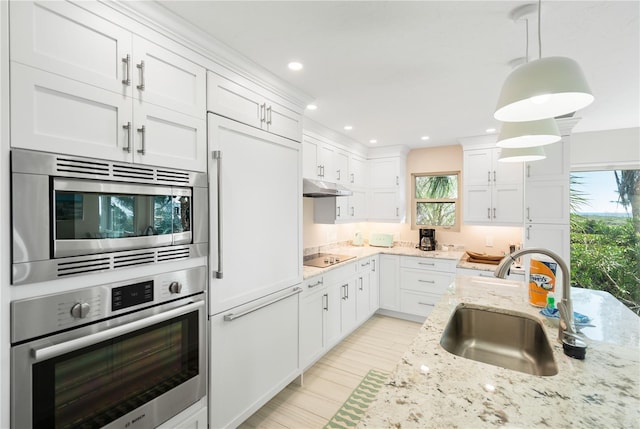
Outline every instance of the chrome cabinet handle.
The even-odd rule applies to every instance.
[[[487,209],[487,218],[490,219],[491,219],[490,210],[492,209],[488,208]]]
[[[350,183],[352,183],[352,185],[355,181],[355,177],[354,173],[351,173],[350,176]]]
[[[137,63],[137,67],[140,71],[140,84],[136,86],[138,90],[143,91],[145,90],[145,75],[144,77],[145,65],[144,60],[142,60],[139,65]]]
[[[144,124],[142,127],[137,129],[137,131],[141,133],[141,149],[138,149],[137,152],[138,153],[142,155],[145,155],[146,143],[145,141],[146,137],[146,128]]]
[[[269,106],[266,109],[266,123],[269,125],[273,124],[272,123],[272,108],[273,107]]]
[[[493,211],[493,217],[495,220],[496,216],[496,209],[494,206]]]
[[[488,175],[487,180],[489,184],[491,181],[491,171],[486,172],[488,173]]]
[[[216,176],[217,210],[217,231],[218,241],[217,245],[218,249],[218,262],[217,271],[215,271],[215,276],[218,280],[223,278],[223,238],[222,234],[223,230],[222,205],[223,204],[222,191],[222,155],[220,150],[212,151],[212,158],[216,160]]]
[[[361,267],[364,267],[370,265],[370,262],[365,262],[367,263],[361,263]]]
[[[376,272],[374,271],[376,271],[375,259],[371,261],[372,263],[372,271]]]
[[[323,165],[321,165],[321,174],[320,176],[324,178],[325,174],[325,166]]]
[[[337,172],[336,180],[339,181],[341,180],[341,170],[339,169],[335,172]]]
[[[355,214],[355,210],[353,206],[351,208],[351,216],[353,217]]]
[[[223,318],[224,321],[233,321],[266,307],[276,303],[299,293],[303,290],[299,287],[295,287],[292,291],[283,296],[275,298],[271,300],[236,314],[232,313],[225,315]]]
[[[420,265],[435,266],[435,263],[434,263],[418,262],[419,266]]]
[[[418,279],[419,282],[424,283],[435,284],[435,281],[434,280],[430,280]]]
[[[531,221],[530,212],[530,207],[527,207],[527,218],[530,222]]]
[[[308,288],[313,288],[323,284],[323,279],[318,280],[315,284],[310,284],[309,283]]]
[[[326,311],[328,311],[328,294],[323,294],[323,309]]]
[[[531,177],[531,171],[530,173],[531,167],[531,166],[529,163],[527,166],[527,177]]]
[[[529,239],[530,239],[530,234],[531,226],[530,224],[527,228],[527,233],[526,238]]]
[[[127,122],[127,124],[123,125],[123,129],[127,129],[127,146],[122,148],[124,152],[130,153],[131,151],[131,135],[132,129],[131,122]]]
[[[259,107],[260,122],[265,122],[266,118],[265,110],[266,108],[266,104],[260,104]]]
[[[337,206],[337,217],[339,218],[341,215],[341,207],[339,206]]]
[[[396,185],[399,185],[399,176],[396,176]]]
[[[317,165],[317,176],[320,177],[321,177],[321,165]]]
[[[399,209],[400,208],[396,207],[396,217],[400,216],[399,215]]]
[[[127,54],[125,58],[122,58],[122,62],[126,65],[125,72],[125,79],[122,80],[122,84],[129,86],[131,85],[130,66],[131,59],[131,55]]]
[[[493,174],[493,179],[494,183],[496,182],[497,178],[496,172],[494,169]]]
[[[431,304],[424,302],[418,302],[419,305],[423,305],[427,306],[431,305]]]
[[[359,277],[360,285],[359,290],[362,291],[363,291],[363,277]]]
[[[180,307],[156,314],[146,318],[123,325],[112,328],[62,343],[40,349],[33,349],[32,354],[36,362],[45,360],[68,353],[72,351],[81,349],[118,336],[137,331],[141,329],[190,312],[204,306],[206,301],[196,301]]]

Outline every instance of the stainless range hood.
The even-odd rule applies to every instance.
[[[348,196],[352,196],[352,191],[342,185],[330,182],[314,180],[305,178],[303,181],[303,196],[316,198],[325,197]]]

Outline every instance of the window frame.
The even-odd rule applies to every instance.
[[[440,230],[459,232],[461,225],[461,171],[457,171],[452,171],[425,172],[421,173],[411,173],[411,204],[412,212],[411,217],[412,229],[430,228]],[[457,180],[457,198],[422,199],[416,198],[416,178],[421,177],[433,177],[436,176],[456,176]],[[418,203],[454,203],[455,207],[455,220],[454,224],[450,226],[432,225],[417,225],[417,211]]]

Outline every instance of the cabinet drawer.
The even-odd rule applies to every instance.
[[[303,291],[302,292],[303,294],[308,295],[312,294],[325,288],[324,276],[320,275],[321,276],[316,276],[308,278],[309,279],[304,280],[302,287]]]
[[[456,260],[418,257],[401,257],[401,267],[406,268],[410,268],[455,273],[457,261]]]
[[[372,261],[373,258],[363,258],[365,259],[361,259],[356,262],[358,272],[361,273],[366,273],[372,271],[373,262]]]
[[[337,267],[329,271],[323,275],[325,284],[330,285],[336,283],[341,282],[345,283],[356,275],[358,266],[356,262],[350,262],[343,266]]]
[[[427,316],[429,315],[440,298],[439,296],[430,294],[403,290],[400,297],[400,311],[404,313],[422,316]]]
[[[454,279],[454,274],[407,269],[402,269],[400,277],[400,288],[403,290],[411,290],[421,292],[426,292],[438,294],[443,294]]]

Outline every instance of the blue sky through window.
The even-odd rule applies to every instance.
[[[607,171],[577,172],[572,173],[572,176],[577,177],[581,185],[573,184],[572,188],[581,192],[588,200],[587,204],[581,205],[578,209],[578,213],[589,213],[626,215],[630,216],[622,205],[617,203],[618,197],[617,187],[613,170]]]

